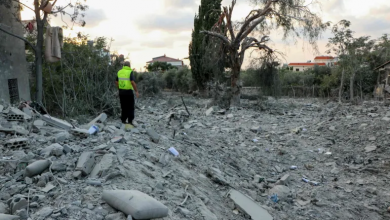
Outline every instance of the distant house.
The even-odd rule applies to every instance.
[[[181,60],[173,58],[168,57],[164,54],[163,56],[156,57],[151,60],[153,61],[148,61],[146,65],[148,66],[149,65],[154,63],[155,62],[165,62],[172,65],[172,66],[180,68],[184,66],[184,62]]]
[[[288,67],[294,71],[298,71],[297,72],[306,70],[311,69],[315,66],[327,66],[331,67],[337,65],[338,60],[339,59],[331,56],[318,56],[314,58],[314,62],[311,62],[311,60],[307,61],[308,62],[290,63],[289,62]]]

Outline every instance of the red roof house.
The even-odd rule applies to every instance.
[[[155,62],[165,62],[177,67],[181,67],[184,66],[184,62],[181,60],[173,58],[168,57],[164,54],[163,56],[156,57],[151,60],[153,61],[149,61],[148,60],[147,65],[151,64]]]

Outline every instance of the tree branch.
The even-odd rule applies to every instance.
[[[220,39],[226,43],[230,46],[230,42],[228,38],[218,33],[213,32],[209,31],[200,31],[200,33],[202,33],[216,37]]]
[[[0,31],[6,32],[5,33],[10,35],[23,41],[27,43],[34,51],[36,54],[36,48],[26,39],[22,37],[16,35],[12,33],[7,31],[8,30],[3,29],[0,25]]]
[[[12,0],[20,4],[33,11],[35,11],[35,10],[23,3],[17,0]]]
[[[237,41],[239,42],[243,39],[261,22],[265,19],[265,15],[269,13],[271,8],[271,4],[278,1],[268,1],[266,5],[265,4],[264,9],[260,9],[256,10],[257,14],[252,14],[254,15],[250,16],[253,12],[253,11],[250,12],[246,18],[246,19],[238,34],[237,33],[236,43]],[[261,17],[262,17],[263,17],[260,22],[256,21],[255,20]],[[255,22],[256,23],[251,26],[250,25],[254,20]],[[249,28],[247,27],[250,26]],[[250,30],[249,32],[247,31]]]
[[[52,10],[51,14],[55,14],[61,12],[69,6],[72,4],[70,2],[69,4],[57,11],[56,11],[53,12]]]

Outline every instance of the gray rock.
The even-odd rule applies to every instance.
[[[7,205],[1,202],[0,203],[0,213],[5,214],[9,213],[8,212],[8,210]]]
[[[56,171],[60,172],[62,171],[66,171],[67,167],[67,164],[65,163],[56,161],[55,163],[54,161],[51,167],[52,171]]]
[[[152,141],[152,142],[157,143],[159,143],[160,137],[160,135],[152,129],[148,129],[147,132],[147,133]]]
[[[53,213],[53,209],[49,207],[45,207],[39,211],[39,216],[43,218],[45,218],[49,216]]]
[[[275,194],[277,195],[281,202],[282,201],[286,201],[288,197],[290,194],[290,189],[288,187],[281,185],[277,185],[275,186],[269,191],[269,195],[271,196]]]
[[[238,208],[250,216],[251,216],[251,219],[256,220],[273,220],[273,218],[266,210],[262,208],[251,199],[245,195],[235,190],[231,190],[229,194],[230,194],[230,198],[233,200],[237,207]]]
[[[55,135],[55,142],[57,143],[64,142],[69,139],[70,139],[70,134],[66,131],[64,132],[62,132]]]
[[[94,210],[95,213],[99,215],[105,216],[108,215],[109,212],[105,209],[102,207],[96,207]]]
[[[122,213],[113,213],[115,214],[110,214],[105,217],[105,220],[125,220],[127,219],[125,215]]]
[[[83,175],[87,175],[90,174],[92,170],[95,163],[94,153],[92,152],[84,152],[79,158],[76,168],[76,171],[81,171]]]
[[[187,209],[180,207],[178,208],[177,208],[176,212],[177,212],[185,216],[186,217],[191,216],[192,215],[191,211],[190,211]]]

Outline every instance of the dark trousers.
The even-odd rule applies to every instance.
[[[134,95],[130,95],[125,94],[127,95],[119,95],[120,99],[121,108],[122,112],[121,116],[121,120],[124,124],[128,123],[132,124],[133,121],[135,117],[135,104]],[[127,123],[126,121],[127,119]]]

